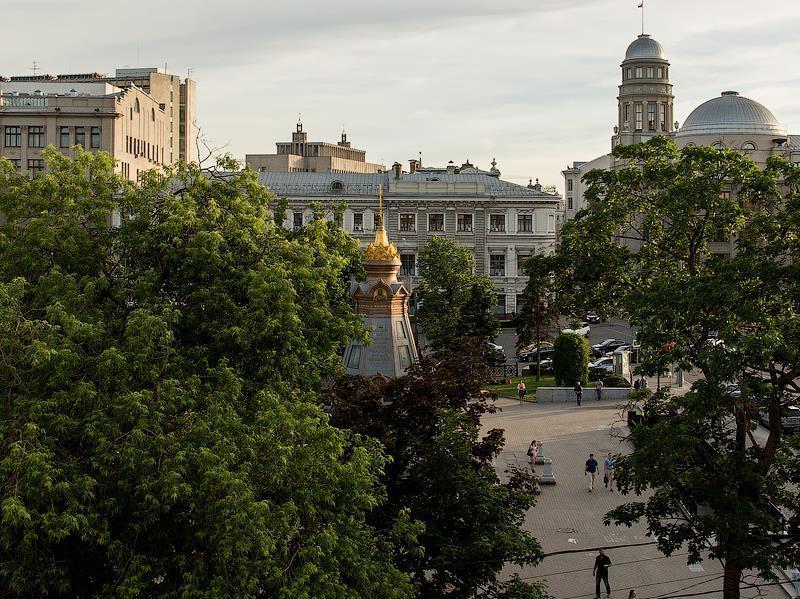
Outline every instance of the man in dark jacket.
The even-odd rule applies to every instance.
[[[608,579],[608,566],[611,565],[611,559],[600,549],[593,568],[593,576],[595,576],[596,582],[596,599],[601,599],[600,586],[601,580],[604,582],[607,595],[610,598],[610,587]]]

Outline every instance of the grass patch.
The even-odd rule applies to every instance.
[[[535,390],[538,386],[549,387],[556,386],[553,375],[542,375],[538,383],[535,379],[535,375],[527,375],[522,377],[527,389],[526,399],[531,400],[535,395]],[[513,377],[510,384],[491,385],[487,386],[487,389],[496,393],[501,396],[505,396],[514,398],[518,398],[517,385],[519,381],[518,377]]]

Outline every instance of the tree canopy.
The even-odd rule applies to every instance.
[[[220,174],[189,166],[146,174],[136,187],[115,176],[110,156],[77,151],[75,161],[45,149],[46,173],[28,181],[5,160],[0,164],[0,320],[0,518],[0,585],[14,596],[407,597],[414,593],[408,577],[393,564],[389,539],[401,530],[374,530],[366,517],[387,499],[380,477],[388,462],[376,440],[330,426],[317,402],[323,378],[339,370],[339,351],[348,338],[365,335],[343,292],[345,275],[358,248],[323,219],[294,232],[283,229],[269,214],[283,209],[249,171]]]
[[[522,528],[526,511],[534,504],[532,476],[516,469],[501,484],[492,462],[504,445],[503,431],[495,429],[479,436],[481,414],[494,410],[482,388],[486,375],[480,342],[472,341],[471,345],[445,350],[417,362],[404,377],[389,381],[359,377],[343,377],[332,389],[328,400],[333,424],[381,441],[391,458],[384,472],[389,502],[377,507],[372,518],[376,528],[405,528],[416,523],[421,525],[417,539],[421,547],[397,544],[396,565],[411,576],[419,597],[479,597],[486,599],[497,597],[546,597],[541,584],[527,584],[518,579],[500,583],[497,577],[504,563],[533,564],[541,560],[541,549],[535,538]]]
[[[492,310],[498,299],[489,276],[474,273],[475,262],[471,252],[454,240],[442,237],[432,237],[419,253],[420,282],[415,292],[419,303],[416,316],[427,342],[435,349],[456,347],[463,338],[472,337],[487,341],[493,340],[499,332],[499,323]]]
[[[738,597],[743,572],[752,569],[771,579],[773,567],[799,561],[796,544],[780,535],[780,511],[797,516],[800,498],[794,488],[800,478],[800,465],[781,426],[781,416],[800,393],[797,380],[800,375],[800,273],[797,262],[800,209],[800,169],[775,156],[762,169],[739,152],[703,147],[679,148],[661,136],[641,145],[616,147],[613,154],[626,165],[614,171],[593,171],[586,176],[588,208],[563,228],[558,257],[558,296],[564,310],[575,314],[600,304],[610,313],[629,315],[644,351],[643,371],[651,375],[673,366],[700,371],[704,378],[681,398],[658,392],[648,403],[651,426],[633,429],[634,454],[620,459],[617,477],[622,491],[638,493],[649,487],[656,491],[648,502],[631,502],[609,514],[608,521],[627,523],[643,518],[666,554],[688,542],[690,561],[698,561],[705,550],[725,566],[724,597]],[[751,416],[759,407],[768,415],[769,431],[764,437],[755,434],[756,422]],[[685,517],[686,506],[704,506],[697,514]]]

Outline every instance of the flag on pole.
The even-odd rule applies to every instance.
[[[641,0],[638,5],[639,8],[643,8],[644,4],[644,0]]]

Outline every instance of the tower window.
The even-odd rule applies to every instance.
[[[636,78],[642,78],[643,76],[643,68],[641,67],[636,67]]]
[[[657,70],[657,77],[659,78],[663,78],[663,69],[662,67],[658,67]]]
[[[648,131],[656,131],[656,103],[648,103]]]
[[[627,79],[631,79],[633,76],[633,69],[629,67],[628,69],[627,67]]]
[[[666,104],[662,102],[659,106],[659,113],[660,131],[667,131],[666,110]]]
[[[744,150],[755,150],[757,149],[756,145],[752,142],[746,142],[742,144],[741,149]]]
[[[643,107],[642,103],[636,103],[634,107],[635,109],[635,131],[642,131],[643,119]]]
[[[654,68],[652,67],[647,67],[647,78],[653,78],[654,76]]]
[[[573,181],[572,179],[568,179],[567,182],[567,191],[573,191]]]

